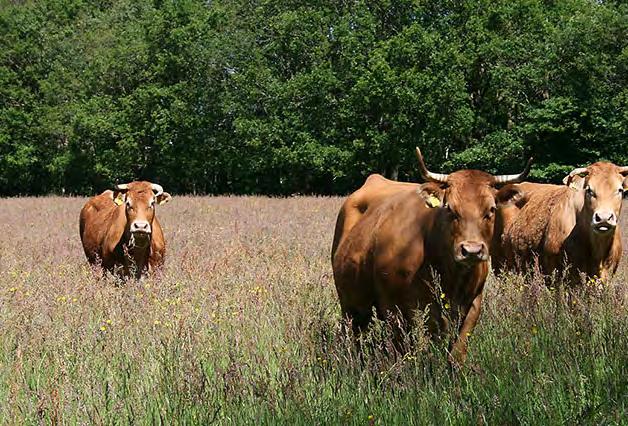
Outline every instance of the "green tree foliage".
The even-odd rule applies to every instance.
[[[571,168],[601,159],[628,164],[628,7],[620,2],[573,0],[557,2],[535,0],[509,1],[474,0],[469,2],[417,0],[333,1],[245,0],[49,0],[42,2],[0,0],[0,195],[60,192],[91,194],[115,183],[140,178],[159,182],[173,192],[216,193],[343,193],[357,187],[370,172],[404,180],[416,179],[413,146],[423,148],[430,168],[446,171],[471,167],[496,173],[520,170],[526,156],[536,156],[533,178],[555,182]]]

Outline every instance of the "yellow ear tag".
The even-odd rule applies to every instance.
[[[440,199],[435,196],[432,194],[427,198],[426,203],[428,207],[433,208],[439,207],[441,204]]]
[[[122,200],[121,196],[119,196],[114,199],[114,203],[119,206],[123,204],[123,200]]]

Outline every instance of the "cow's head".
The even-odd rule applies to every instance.
[[[616,228],[621,209],[623,195],[628,189],[628,166],[620,167],[614,164],[605,162],[597,162],[585,168],[576,168],[567,175],[563,181],[567,185],[573,187],[577,190],[582,191],[583,203],[581,213],[584,217],[585,223],[590,224],[592,231],[599,236],[612,233]]]
[[[502,175],[496,176],[477,170],[463,170],[448,174],[432,173],[426,169],[420,150],[416,148],[420,174],[427,183],[421,186],[421,195],[426,198],[428,205],[439,208],[439,223],[446,231],[443,236],[451,246],[452,253],[456,262],[469,265],[488,260],[490,244],[493,235],[496,209],[500,205],[516,202],[523,194],[518,186],[509,184],[522,182],[530,171],[531,159],[522,173],[514,175]],[[439,199],[436,203],[432,200]]]
[[[142,181],[138,181],[129,183],[116,185],[114,191],[113,196],[114,200],[121,199],[125,209],[126,219],[126,232],[130,233],[132,244],[139,247],[146,246],[150,240],[152,232],[152,226],[155,215],[155,208],[156,204],[164,204],[170,201],[171,197],[160,185]]]

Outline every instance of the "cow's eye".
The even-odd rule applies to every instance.
[[[494,206],[492,206],[489,210],[484,217],[486,220],[490,220],[493,216],[496,210],[496,207]]]
[[[151,209],[154,208],[155,202],[155,200],[152,200],[149,205],[149,209],[150,207]]]
[[[449,204],[446,204],[445,207],[447,211],[453,220],[458,220],[459,218],[458,214],[453,210]]]
[[[595,198],[596,195],[594,191],[589,187],[587,187],[585,191],[586,191],[586,194],[588,197]]]

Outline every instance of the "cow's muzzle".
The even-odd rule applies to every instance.
[[[597,211],[593,214],[592,221],[592,227],[595,232],[600,233],[606,233],[612,231],[616,228],[617,224],[617,216],[614,212],[608,211]]]
[[[150,224],[146,221],[133,221],[130,227],[130,232],[134,234],[136,233],[141,234],[150,234],[151,232],[151,228]]]
[[[479,262],[488,260],[488,249],[485,243],[481,242],[473,241],[464,241],[457,246],[456,253],[456,259],[458,262],[469,263],[473,264]]]
[[[151,228],[150,224],[146,221],[133,221],[130,227],[131,238],[130,239],[130,246],[137,248],[143,248],[147,247],[150,243],[151,235]]]

